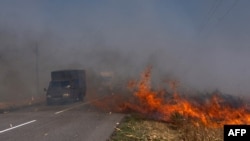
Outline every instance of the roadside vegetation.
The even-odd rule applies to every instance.
[[[132,115],[130,116],[126,116],[119,126],[115,128],[115,130],[108,141],[223,141],[223,129],[221,128],[210,128],[200,125],[195,125],[191,123],[186,120],[184,120],[178,115],[173,115],[172,120],[174,122],[168,123],[149,119],[136,115]]]

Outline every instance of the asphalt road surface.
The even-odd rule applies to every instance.
[[[72,104],[48,106],[44,105],[34,106],[6,113],[0,114],[0,141],[106,141],[112,133],[124,116],[125,115],[103,112],[99,111],[88,104],[88,102],[80,102]]]

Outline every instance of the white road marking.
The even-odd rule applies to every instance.
[[[64,112],[75,108],[78,107],[82,106],[83,105],[88,104],[90,102],[87,102],[80,104],[66,109],[53,113],[56,114],[56,115]]]
[[[98,100],[105,97],[104,95],[103,97],[102,97],[89,101],[86,102],[72,107],[59,111],[58,111],[54,113],[55,115],[68,111],[77,107],[79,107],[83,105],[85,105]]]
[[[26,125],[37,121],[35,120],[33,120],[28,122],[15,126],[14,126],[10,128],[3,130],[0,131],[0,134],[13,129]]]
[[[63,110],[53,113],[55,114],[59,114],[66,111],[70,110],[70,108]]]

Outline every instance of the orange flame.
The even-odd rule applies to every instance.
[[[161,91],[152,91],[150,82],[151,74],[151,66],[141,75],[141,79],[137,82],[130,83],[129,86],[133,91],[135,98],[134,102],[124,102],[120,107],[120,111],[133,111],[138,112],[145,115],[151,116],[155,116],[160,120],[166,121],[170,121],[171,115],[177,113],[181,115],[186,118],[193,119],[202,123],[207,126],[212,127],[221,127],[225,124],[250,124],[250,113],[246,107],[235,108],[229,105],[221,104],[222,99],[215,95],[211,98],[209,102],[205,104],[200,104],[194,103],[189,100],[180,97],[177,91],[177,87],[178,83],[174,82],[170,83],[170,87],[172,88],[173,92],[173,99],[168,99],[164,98],[164,96]]]

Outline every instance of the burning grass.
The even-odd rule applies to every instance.
[[[155,119],[168,122],[171,122],[171,117],[174,113],[178,113],[186,119],[192,119],[193,124],[198,126],[202,124],[208,127],[221,127],[225,124],[250,124],[250,111],[244,105],[240,107],[235,107],[220,97],[216,94],[214,94],[209,101],[205,103],[201,102],[199,103],[195,101],[181,97],[177,90],[177,83],[175,82],[170,83],[173,92],[171,98],[166,99],[166,94],[170,94],[170,92],[166,92],[162,93],[162,91],[153,91],[150,84],[151,68],[147,68],[145,72],[141,74],[141,79],[130,84],[130,88],[132,88],[134,94],[134,98],[135,98],[134,102],[125,102],[120,106],[121,110],[126,111],[131,111],[135,112],[140,113],[148,117],[152,117]]]
[[[137,81],[133,81],[129,83],[129,88],[133,95],[132,97],[121,97],[121,95],[112,95],[112,96],[95,103],[98,107],[104,108],[107,110],[126,113],[138,113],[152,119],[160,121],[168,122],[172,123],[172,116],[177,114],[181,116],[185,120],[190,121],[192,125],[199,127],[199,126],[203,126],[211,128],[220,128],[227,124],[250,124],[250,112],[244,104],[241,104],[236,106],[224,99],[218,94],[213,94],[209,99],[207,98],[203,101],[198,101],[191,98],[185,97],[178,92],[178,85],[175,81],[168,83],[172,91],[166,90],[152,90],[150,82],[151,76],[151,68],[149,67],[141,74],[141,78]]]
[[[150,83],[151,75],[151,69],[149,66],[141,75],[140,80],[132,81],[129,84],[129,91],[124,95],[114,94],[92,104],[107,111],[118,112],[129,114],[136,114],[144,118],[138,118],[138,116],[127,117],[116,129],[114,133],[108,141],[135,141],[139,140],[158,141],[169,141],[173,140],[186,141],[223,141],[223,125],[228,124],[250,124],[250,111],[246,104],[242,100],[219,93],[218,91],[208,95],[200,94],[189,96],[191,95],[180,94],[178,90],[178,83],[175,81],[168,83],[170,89],[160,90],[153,90]]]

